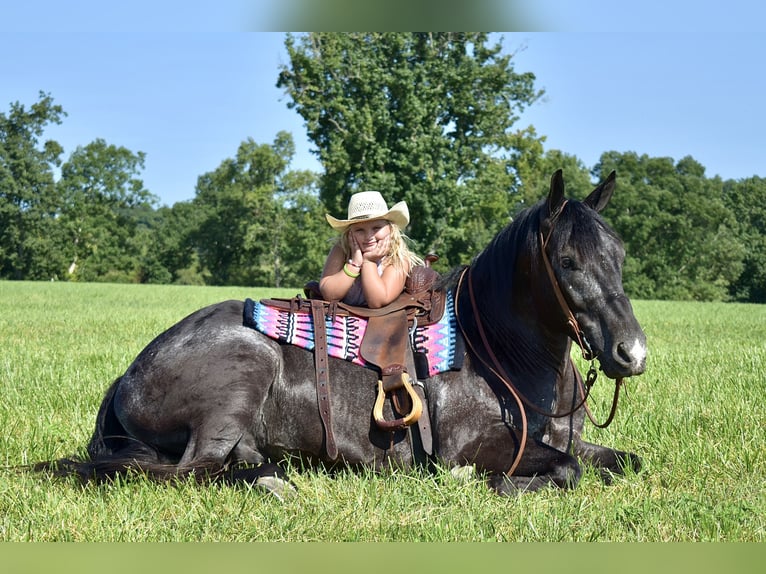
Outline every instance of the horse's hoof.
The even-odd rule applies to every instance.
[[[468,482],[475,478],[476,470],[475,466],[471,465],[464,465],[462,466],[457,466],[450,469],[450,474],[456,479],[462,482]]]
[[[281,501],[291,498],[297,495],[297,488],[288,481],[276,476],[260,476],[255,483],[258,487],[264,488]]]
[[[621,465],[623,470],[627,468],[631,469],[633,473],[637,473],[641,471],[642,467],[642,461],[641,457],[633,453],[626,453]]]

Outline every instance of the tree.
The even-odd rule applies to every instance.
[[[67,270],[71,278],[86,281],[141,281],[142,242],[136,236],[142,218],[146,228],[151,217],[151,206],[157,199],[145,189],[139,175],[144,166],[145,154],[108,144],[101,138],[83,147],[78,147],[62,167],[58,186],[62,202],[58,221],[66,239],[64,249],[69,261]]]
[[[545,139],[543,135],[537,145],[540,149],[532,149],[527,153],[521,154],[516,162],[518,176],[520,181],[517,210],[533,205],[546,196],[549,192],[551,177],[556,170],[563,169],[567,193],[570,197],[584,199],[598,183],[593,180],[587,167],[577,157],[555,149],[542,152],[542,144]]]
[[[744,258],[742,274],[731,284],[731,295],[738,300],[759,303],[766,303],[766,179],[759,177],[751,177],[737,181],[731,180],[724,183],[724,202],[735,216],[737,223],[737,233],[740,245],[744,247],[746,254]]]
[[[327,223],[324,216],[326,212],[319,196],[316,173],[307,171],[288,171],[280,180],[280,188],[275,197],[280,208],[275,233],[272,268],[274,275],[273,281],[269,283],[277,287],[290,286],[303,286],[308,280],[319,279],[324,262],[331,246],[330,241],[336,236]]]
[[[51,123],[60,124],[62,118],[66,115],[60,105],[54,105],[51,95],[40,92],[39,101],[27,109],[18,102],[11,104],[8,115],[0,114],[0,278],[19,279],[51,279],[60,275],[63,263],[56,248],[56,218],[59,201],[52,168],[60,166],[61,145],[51,139],[40,144],[45,127]]]
[[[318,252],[318,247],[329,234],[319,199],[314,192],[315,176],[308,172],[293,172],[287,170],[295,151],[292,136],[286,132],[279,132],[271,146],[248,139],[239,146],[236,157],[224,160],[216,170],[199,176],[194,203],[200,218],[192,237],[203,271],[209,274],[209,282],[218,285],[230,284],[268,286],[283,286],[297,280],[300,286],[307,280],[317,277],[327,251]]]
[[[627,253],[624,274],[625,289],[631,296],[639,298],[711,300],[728,300],[730,286],[742,272],[744,249],[737,239],[735,218],[723,201],[723,183],[719,178],[707,179],[704,175],[704,167],[689,156],[674,163],[672,158],[652,158],[631,153],[608,152],[603,154],[593,173],[600,179],[614,169],[618,174],[618,191],[604,214],[625,241]]]
[[[206,283],[205,272],[200,268],[198,255],[194,249],[192,236],[201,219],[201,214],[191,200],[174,203],[171,207],[163,206],[156,210],[152,210],[141,221],[137,231],[141,238],[140,281],[147,283],[169,283],[202,285]]]
[[[286,41],[291,67],[282,66],[277,85],[284,88],[293,100],[287,106],[295,108],[304,119],[325,171],[321,182],[321,198],[330,213],[343,214],[351,194],[362,189],[379,189],[389,201],[407,200],[414,224],[407,230],[420,252],[437,251],[444,266],[463,262],[485,245],[487,238],[508,221],[517,203],[514,198],[520,186],[515,167],[520,150],[533,150],[536,137],[533,131],[511,131],[519,113],[542,94],[533,87],[534,74],[515,74],[510,56],[501,54],[501,45],[488,46],[485,33],[313,33],[297,38],[289,34]]]

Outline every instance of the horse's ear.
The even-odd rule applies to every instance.
[[[612,171],[603,182],[602,181],[583,202],[597,212],[601,212],[609,202],[615,189],[616,183],[616,175],[615,171]]]
[[[558,212],[562,205],[565,199],[565,187],[562,169],[557,169],[551,177],[551,184],[547,202],[548,210],[548,217],[552,216]]]

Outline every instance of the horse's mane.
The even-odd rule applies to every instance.
[[[477,255],[472,263],[476,278],[480,276],[483,287],[493,291],[497,288],[506,293],[512,288],[518,264],[528,265],[528,272],[535,277],[544,270],[539,255],[540,245],[539,236],[542,221],[548,216],[547,200],[543,200],[522,211],[492,239],[482,252]],[[555,253],[560,252],[568,245],[574,247],[580,258],[589,259],[601,256],[600,250],[602,243],[601,237],[604,232],[618,241],[621,240],[598,213],[582,202],[569,199],[556,217],[549,240],[550,250]]]
[[[532,253],[538,243],[536,236],[540,228],[540,216],[545,204],[541,201],[533,206],[522,211],[509,223],[499,231],[486,247],[474,258],[471,264],[474,284],[475,288],[483,293],[491,294],[491,301],[497,301],[499,305],[507,306],[507,296],[501,295],[509,292],[513,285],[515,272],[520,258],[526,253]]]
[[[512,281],[512,277],[519,251],[531,241],[534,232],[540,228],[533,224],[537,221],[536,212],[541,208],[542,202],[520,212],[515,218],[499,231],[485,248],[475,256],[469,265],[461,265],[444,275],[441,282],[441,286],[448,287],[456,287],[461,275],[466,267],[470,266],[474,271],[474,284],[483,287],[495,284],[508,284]]]
[[[505,347],[530,367],[544,359],[535,350],[518,348],[529,341],[529,327],[521,325],[514,313],[529,306],[543,306],[549,293],[549,282],[540,253],[540,234],[542,221],[548,216],[547,200],[543,200],[522,211],[493,238],[490,242],[473,260],[470,266],[472,285],[480,306],[481,319],[484,327],[498,343],[500,354]],[[550,252],[556,253],[568,246],[573,246],[579,256],[585,258],[600,257],[600,234],[605,232],[614,237],[614,233],[598,214],[582,202],[569,200],[556,217],[549,240]],[[445,276],[445,282],[455,287],[464,266]],[[523,287],[516,284],[520,279],[528,282]],[[463,285],[461,297],[466,296],[467,290]]]

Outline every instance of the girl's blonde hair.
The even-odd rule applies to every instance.
[[[387,257],[393,267],[398,270],[408,275],[412,268],[415,266],[424,264],[423,260],[410,249],[407,243],[409,239],[401,230],[398,225],[388,220],[381,220],[386,222],[390,227],[391,232],[390,237],[390,252]],[[343,250],[344,256],[347,259],[351,257],[351,251],[349,237],[352,227],[350,224],[338,239],[338,241]]]

